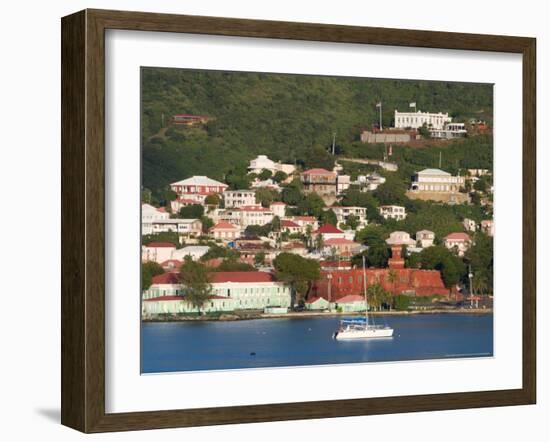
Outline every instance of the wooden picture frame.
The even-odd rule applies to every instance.
[[[334,417],[529,404],[535,403],[536,397],[536,67],[536,40],[532,38],[330,25],[98,10],[86,10],[62,18],[62,349],[62,424],[84,432],[98,432]],[[109,414],[105,412],[105,164],[105,33],[107,29],[133,30],[364,44],[500,52],[521,54],[523,66],[523,303],[522,345],[523,386],[519,389],[291,403]]]

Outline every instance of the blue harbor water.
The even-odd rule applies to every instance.
[[[337,328],[340,317],[283,318],[234,321],[204,321],[149,323],[142,323],[142,373],[230,369],[261,367],[281,367],[311,365],[453,358],[464,357],[485,357],[493,355],[493,314],[428,314],[420,315],[375,317],[376,323],[386,323],[394,328],[394,337],[377,339],[350,341],[338,341],[331,338]]]

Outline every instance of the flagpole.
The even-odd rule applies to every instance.
[[[380,110],[379,117],[379,128],[381,132],[382,130],[382,103],[380,100],[380,104],[379,108]]]

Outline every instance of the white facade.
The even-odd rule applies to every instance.
[[[262,282],[264,281],[239,282],[225,281],[223,282],[216,282],[212,283],[212,293],[216,296],[230,300],[232,309],[264,309],[267,307],[290,307],[291,299],[290,288],[282,282],[274,281]]]
[[[198,245],[196,246],[187,246],[183,248],[175,250],[172,255],[172,259],[175,259],[183,262],[186,257],[190,257],[192,260],[197,261],[209,251],[210,247],[208,246],[202,246]]]
[[[286,209],[287,205],[285,203],[281,202],[275,202],[270,205],[270,209],[273,213],[273,215],[278,217],[282,219],[286,214]]]
[[[225,190],[223,194],[225,208],[234,208],[244,206],[249,206],[256,205],[256,194],[254,190]]]
[[[465,252],[469,249],[472,243],[471,239],[467,234],[460,232],[456,233],[452,233],[448,235],[444,239],[444,246],[450,250],[455,251],[460,257],[464,256]]]
[[[494,221],[492,220],[484,220],[482,221],[481,222],[481,231],[489,236],[494,236]]]
[[[178,233],[181,237],[200,236],[202,233],[202,222],[198,219],[166,219],[162,220],[159,220],[152,222],[152,229],[151,233],[172,232]]]
[[[380,215],[385,219],[389,219],[402,220],[406,218],[406,211],[405,207],[401,206],[393,205],[387,205],[381,206],[379,208]]]
[[[435,238],[435,233],[431,231],[427,230],[423,230],[416,232],[416,239],[417,243],[421,248],[425,248],[430,247],[433,245]]]
[[[241,227],[245,228],[250,225],[256,225],[261,226],[269,223],[273,220],[274,214],[270,209],[264,208],[260,206],[243,206],[240,211],[241,217],[241,221],[240,223]]]
[[[449,173],[439,169],[425,169],[415,174],[411,184],[411,190],[421,192],[458,192],[464,185],[465,181],[464,177],[458,176],[453,176]]]
[[[466,217],[463,221],[463,225],[466,231],[475,232],[477,229],[477,224],[474,220],[467,218]]]
[[[353,206],[341,206],[339,207],[331,207],[337,218],[338,224],[347,222],[348,218],[352,215],[356,217],[359,223],[359,228],[367,224],[367,212],[365,207]]]
[[[386,239],[386,243],[391,246],[397,245],[416,246],[416,241],[410,237],[409,233],[402,231],[395,231],[390,234],[389,239]]]
[[[294,165],[290,164],[286,164],[278,162],[274,162],[265,155],[259,155],[258,157],[250,161],[248,169],[250,173],[260,174],[264,170],[270,170],[273,175],[279,171],[283,172],[288,175],[292,174],[296,169]]]
[[[406,128],[412,128],[417,129],[421,127],[425,124],[432,129],[443,129],[446,123],[450,123],[453,119],[446,113],[433,113],[417,111],[418,112],[399,112],[395,109],[394,120],[394,124],[395,128],[405,129]]]
[[[176,246],[172,244],[168,243],[158,242],[154,242],[147,245],[142,245],[142,256],[141,258],[143,262],[152,261],[159,263],[159,264],[172,258],[172,253],[176,250]]]
[[[148,204],[142,204],[141,216],[142,220],[142,235],[152,234],[153,230],[153,222],[156,221],[169,219],[169,213],[163,210]]]
[[[465,137],[467,134],[464,123],[448,123],[441,129],[434,129],[430,130],[430,135],[432,138],[445,139],[449,139]]]

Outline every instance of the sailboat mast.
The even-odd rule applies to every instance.
[[[365,262],[365,255],[362,256],[363,274],[363,284],[364,288],[365,306],[366,310],[365,311],[365,318],[368,323],[368,308],[367,289],[366,273]]]

